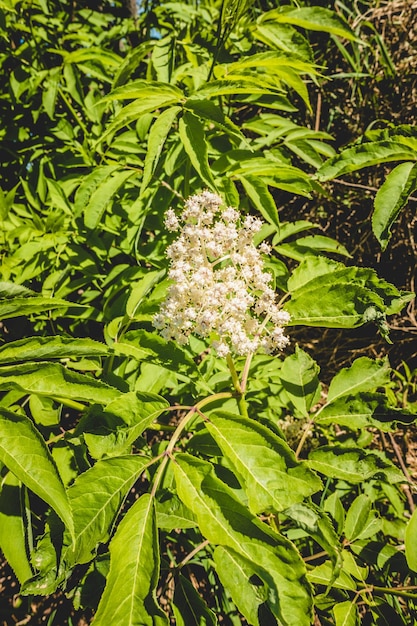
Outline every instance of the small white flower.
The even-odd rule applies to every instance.
[[[231,207],[222,207],[222,198],[211,192],[205,191],[199,195],[191,196],[186,202],[182,215],[178,218],[172,209],[168,209],[165,219],[167,229],[173,231],[180,230],[178,237],[168,248],[167,256],[170,260],[169,278],[173,281],[160,311],[152,321],[164,338],[176,340],[181,346],[187,343],[190,333],[209,339],[218,356],[225,357],[232,352],[239,355],[246,355],[261,348],[268,353],[283,349],[289,342],[282,328],[289,322],[289,315],[279,308],[276,295],[271,287],[272,276],[265,270],[261,254],[270,254],[270,247],[265,242],[257,249],[253,242],[253,236],[262,228],[262,220],[249,215],[241,221],[239,212]]]

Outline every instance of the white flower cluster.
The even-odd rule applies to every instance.
[[[163,337],[174,340],[183,345],[187,343],[191,333],[209,340],[219,356],[224,357],[231,352],[241,355],[247,355],[261,349],[267,353],[283,349],[289,342],[283,331],[283,326],[289,322],[289,315],[278,307],[275,291],[270,287],[272,276],[264,269],[261,253],[270,253],[270,247],[264,243],[257,250],[252,239],[262,226],[262,221],[251,216],[241,217],[238,211],[230,207],[224,208],[220,196],[205,190],[201,194],[190,197],[180,218],[171,209],[166,212],[165,224],[169,231],[181,231],[177,239],[168,247],[167,254],[171,263],[169,277],[172,281],[165,301],[153,321],[155,327],[160,330]]]

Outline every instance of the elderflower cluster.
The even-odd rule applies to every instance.
[[[165,301],[152,322],[166,339],[173,339],[182,345],[187,343],[190,333],[208,339],[220,358],[232,352],[239,355],[246,355],[261,349],[267,353],[283,349],[289,342],[283,331],[283,326],[289,322],[289,315],[278,306],[275,292],[271,287],[272,276],[264,269],[261,253],[269,253],[271,248],[264,242],[257,250],[252,239],[262,226],[262,221],[252,216],[241,217],[238,211],[230,207],[223,208],[221,197],[207,190],[188,199],[181,217],[177,217],[172,209],[167,210],[164,223],[169,231],[180,231],[179,236],[167,249],[167,255],[170,260],[169,277],[172,281]]]

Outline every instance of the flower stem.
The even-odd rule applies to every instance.
[[[154,497],[161,481],[167,464],[171,457],[176,444],[185,428],[196,415],[200,413],[203,407],[220,399],[233,397],[230,392],[223,392],[214,394],[196,403],[181,420],[176,428],[168,445],[165,451],[164,450],[162,461],[156,472],[151,491],[151,497]]]
[[[247,408],[247,404],[245,398],[245,392],[240,383],[238,375],[232,358],[229,353],[226,358],[227,364],[229,368],[231,375],[232,381],[234,388],[237,393],[237,401],[239,409],[240,414],[244,417],[249,417]]]

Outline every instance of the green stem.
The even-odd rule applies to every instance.
[[[374,593],[378,595],[387,594],[393,595],[401,597],[406,598],[417,600],[417,594],[408,592],[401,589],[396,589],[387,587],[383,587],[371,585],[367,585],[363,583],[358,583],[358,586],[362,588],[362,591],[369,591],[370,593]]]
[[[176,428],[170,441],[164,453],[164,456],[161,463],[156,472],[153,483],[151,493],[151,497],[154,497],[161,481],[167,464],[171,457],[176,444],[185,428],[196,415],[200,413],[203,407],[222,398],[229,398],[233,395],[229,392],[222,392],[220,393],[214,394],[202,400],[192,407],[180,422]]]
[[[73,409],[80,411],[84,411],[88,408],[86,406],[76,401],[66,398],[56,397],[52,398],[57,402],[66,406]]]
[[[227,364],[229,368],[231,374],[232,382],[237,394],[237,401],[239,409],[240,414],[244,417],[249,417],[247,408],[247,404],[245,398],[245,391],[242,387],[240,383],[239,379],[233,360],[229,353],[226,358]]]
[[[296,450],[295,453],[296,458],[298,459],[299,455],[308,436],[315,421],[315,417],[314,417],[309,420],[309,421],[305,426],[304,430],[299,442]]]

